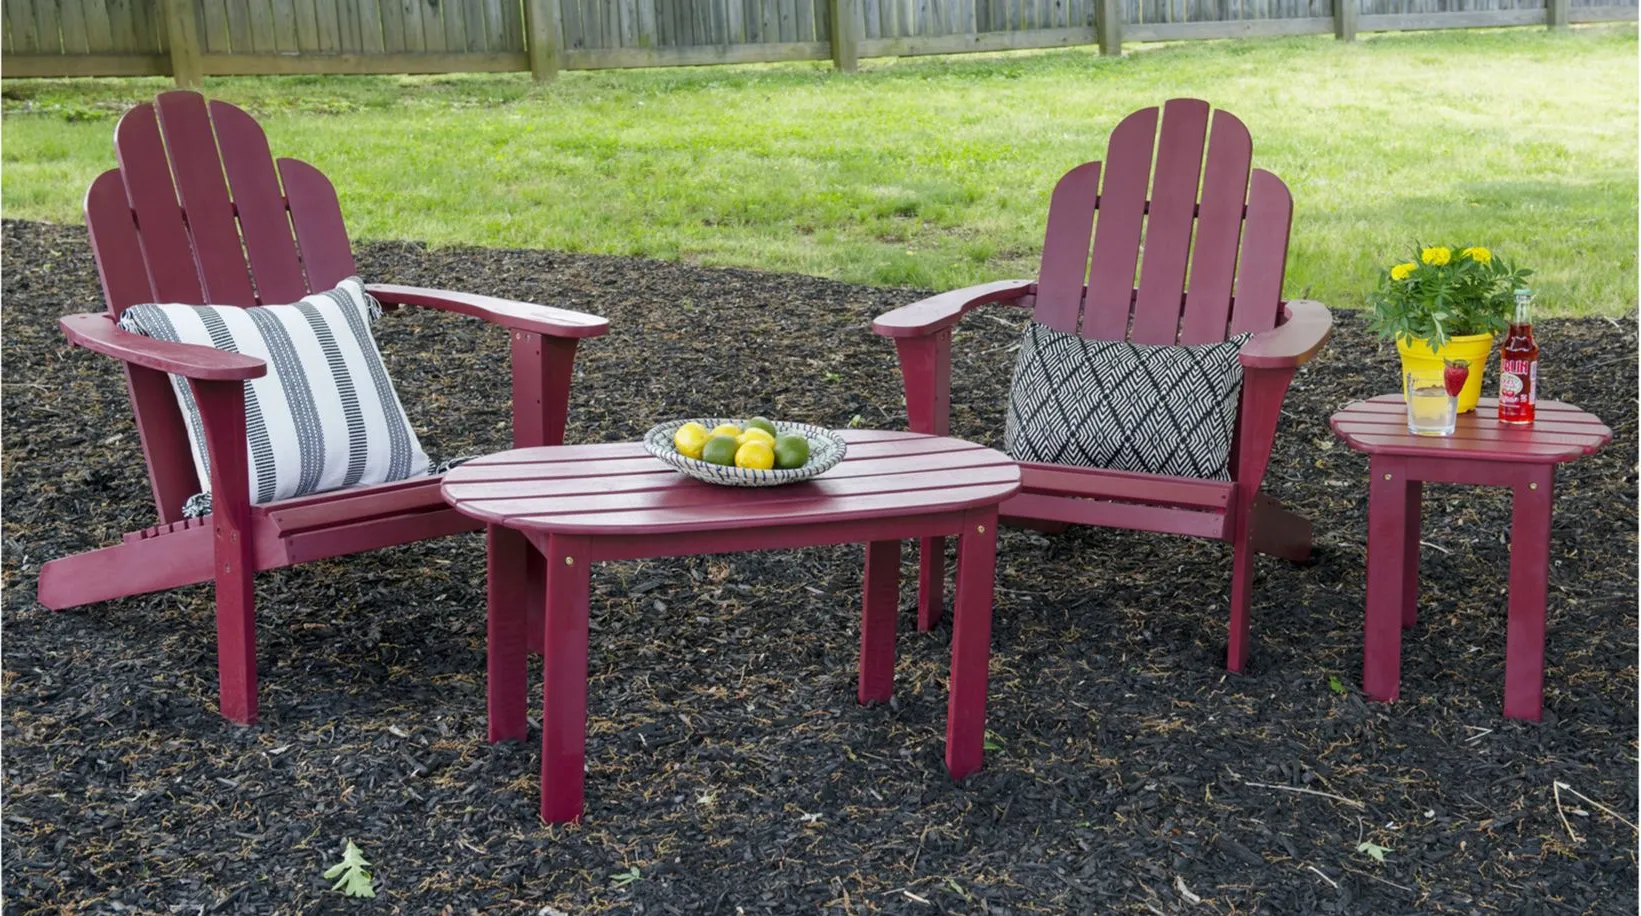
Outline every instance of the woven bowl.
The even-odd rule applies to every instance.
[[[644,436],[644,446],[649,453],[667,465],[692,478],[713,484],[743,487],[759,487],[774,486],[808,480],[828,471],[843,459],[847,444],[837,432],[817,426],[773,420],[778,434],[800,434],[809,440],[810,454],[808,462],[800,468],[759,470],[717,465],[702,460],[688,458],[677,451],[673,444],[676,431],[686,423],[698,422],[710,430],[726,422],[743,428],[744,420],[728,418],[696,418],[668,421],[654,427]]]

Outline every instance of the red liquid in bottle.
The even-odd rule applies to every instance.
[[[1530,310],[1531,295],[1527,290],[1517,290],[1516,295],[1516,311],[1501,352],[1498,418],[1503,423],[1515,425],[1530,425],[1534,422],[1537,390],[1537,374],[1539,349],[1533,338]]]

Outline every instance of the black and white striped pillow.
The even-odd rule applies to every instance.
[[[1120,341],[1086,339],[1032,322],[1023,334],[1011,388],[1005,428],[1005,450],[1018,461],[1053,463],[1216,480],[1230,480],[1230,455],[1243,375],[1239,352],[1249,333],[1214,344],[1149,346]]]
[[[121,328],[157,339],[209,346],[266,360],[268,373],[245,384],[250,498],[257,505],[311,493],[427,475],[431,463],[409,423],[369,329],[382,308],[355,276],[332,290],[307,296],[295,304],[253,307],[146,304],[129,307],[120,318]],[[205,492],[189,500],[184,514],[201,515],[209,511],[210,472],[200,413],[185,378],[170,376],[186,425],[197,473]]]

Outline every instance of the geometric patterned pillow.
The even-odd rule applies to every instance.
[[[308,296],[294,304],[254,307],[143,304],[130,307],[121,316],[120,327],[156,339],[202,345],[264,359],[268,373],[244,383],[251,503],[262,504],[311,493],[427,475],[430,463],[405,414],[370,331],[370,322],[381,315],[381,307],[355,276],[343,281],[336,289]],[[184,418],[198,477],[206,491],[189,500],[184,514],[197,516],[209,512],[210,471],[200,414],[187,380],[172,374],[171,382]]]
[[[1238,353],[1249,333],[1215,344],[1147,346],[1121,341],[1085,339],[1032,322],[1023,334],[1011,387],[1005,431],[1005,449],[1017,460],[1229,481],[1229,461],[1243,372]]]

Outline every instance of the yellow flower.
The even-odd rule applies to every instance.
[[[1437,266],[1443,266],[1449,264],[1451,257],[1451,250],[1446,247],[1427,247],[1422,250],[1421,257],[1424,263]]]
[[[1392,267],[1390,271],[1390,275],[1393,280],[1398,281],[1406,279],[1418,266],[1412,262],[1406,262]]]
[[[1488,264],[1492,261],[1492,255],[1489,249],[1478,246],[1467,248],[1461,251],[1461,256],[1466,256],[1477,263]]]

